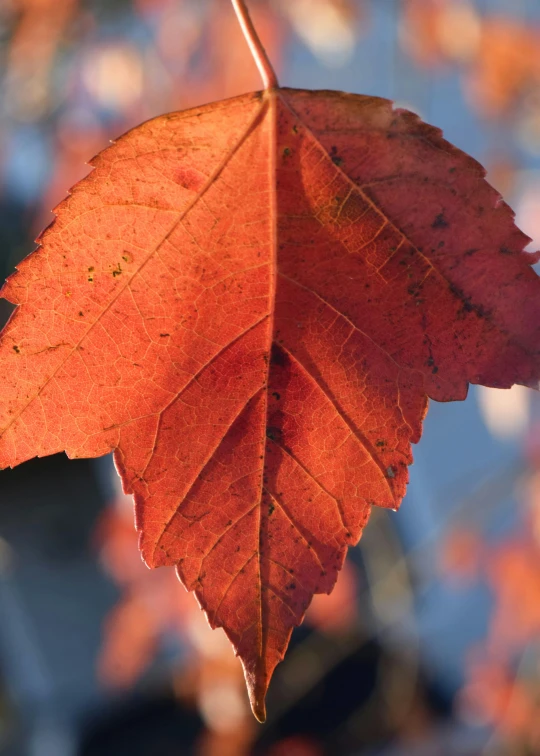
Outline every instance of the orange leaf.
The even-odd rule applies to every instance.
[[[469,381],[504,388],[516,383],[536,386],[539,375],[540,286],[531,265],[537,258],[522,251],[529,239],[515,228],[511,211],[485,181],[482,166],[444,141],[440,132],[383,99],[338,93],[275,89],[157,118],[128,133],[93,160],[94,170],[57,209],[57,221],[42,235],[41,248],[23,262],[4,287],[3,295],[19,307],[3,333],[0,349],[1,408],[0,464],[5,466],[64,450],[72,457],[95,457],[113,451],[126,491],[134,494],[141,549],[148,566],[175,565],[186,588],[194,590],[212,626],[223,626],[243,661],[254,712],[264,719],[264,696],[274,668],[283,656],[293,627],[300,623],[314,593],[331,592],[349,544],[357,543],[373,504],[396,509],[405,493],[412,443],[419,439],[428,396],[441,401],[465,398]]]
[[[537,544],[527,539],[514,538],[505,543],[490,554],[487,569],[488,577],[494,592],[496,602],[491,626],[489,643],[491,647],[498,651],[512,652],[525,646],[537,637],[540,630],[540,556]]]
[[[511,669],[498,659],[487,656],[485,657],[475,654],[469,665],[469,680],[459,696],[460,707],[468,716],[472,715],[481,724],[494,724],[509,735],[521,735],[530,731],[537,716],[535,702],[533,696],[524,683],[516,679]]]
[[[136,594],[128,594],[117,604],[107,618],[104,637],[104,643],[97,660],[97,670],[100,681],[110,687],[119,689],[131,686],[154,658],[159,638],[159,628],[155,617],[149,612],[146,603]]]
[[[439,569],[444,576],[457,582],[472,582],[479,573],[483,552],[483,543],[478,531],[459,526],[449,531],[442,544],[442,548],[439,557]]]
[[[517,106],[520,97],[536,90],[540,81],[540,55],[539,50],[540,30],[529,24],[504,17],[495,16],[484,21],[478,54],[469,76],[470,101],[491,117],[510,112],[513,106]]]

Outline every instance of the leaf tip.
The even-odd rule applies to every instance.
[[[251,705],[252,711],[254,715],[258,722],[262,724],[266,721],[266,713],[265,698],[263,697],[259,700],[251,700]]]
[[[244,664],[245,677],[251,709],[253,714],[259,723],[264,723],[266,720],[266,704],[265,700],[269,681],[266,674],[260,674],[260,670],[248,670]]]

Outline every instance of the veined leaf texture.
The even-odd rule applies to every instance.
[[[276,88],[157,118],[132,130],[93,160],[94,170],[56,210],[57,220],[42,234],[40,248],[21,263],[2,291],[17,306],[0,343],[0,463],[3,467],[65,450],[70,457],[95,457],[112,451],[126,491],[134,494],[141,551],[148,566],[175,566],[184,585],[194,591],[212,626],[223,626],[242,660],[254,712],[262,720],[268,683],[314,593],[331,592],[349,545],[357,543],[373,505],[397,509],[405,492],[413,442],[418,442],[429,397],[441,401],[465,399],[469,382],[505,388],[515,383],[537,387],[540,370],[540,288],[532,265],[538,257],[523,251],[529,239],[515,227],[511,210],[485,180],[482,166],[444,140],[440,131],[377,97]]]

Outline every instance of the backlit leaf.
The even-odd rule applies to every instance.
[[[134,494],[142,555],[149,566],[174,565],[184,585],[195,592],[212,626],[223,626],[242,660],[255,714],[264,719],[264,698],[272,673],[315,593],[331,592],[349,545],[357,543],[373,505],[396,509],[405,493],[412,443],[419,440],[428,397],[442,401],[465,399],[469,382],[504,388],[516,383],[536,387],[540,371],[540,304],[538,279],[531,266],[537,257],[522,251],[529,240],[514,225],[512,211],[485,181],[482,166],[443,140],[440,132],[380,98],[279,88],[153,119],[125,135],[93,160],[94,170],[57,209],[57,221],[42,235],[41,248],[24,261],[3,288],[4,297],[19,306],[3,333],[0,348],[0,465],[7,466],[64,450],[72,457],[94,457],[113,451],[126,491]]]

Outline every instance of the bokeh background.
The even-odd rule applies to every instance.
[[[139,559],[130,501],[121,494],[110,459],[69,461],[61,454],[0,473],[0,750],[1,756],[371,756],[534,756],[540,753],[540,403],[528,390],[495,391],[472,387],[466,403],[432,404],[411,472],[410,490],[399,514],[376,511],[360,545],[352,550],[333,596],[316,598],[268,694],[268,724],[257,726],[249,712],[240,667],[221,631],[211,632],[193,600],[167,569],[149,572]],[[33,237],[52,220],[51,210],[88,171],[86,161],[118,135],[151,116],[261,88],[228,0],[0,0],[0,275],[3,279],[33,247]],[[305,88],[329,88],[387,96],[444,129],[447,138],[487,165],[489,180],[516,209],[519,224],[540,247],[540,3],[536,0],[250,0],[253,16],[283,84]],[[2,321],[10,314],[5,301],[0,307]]]

